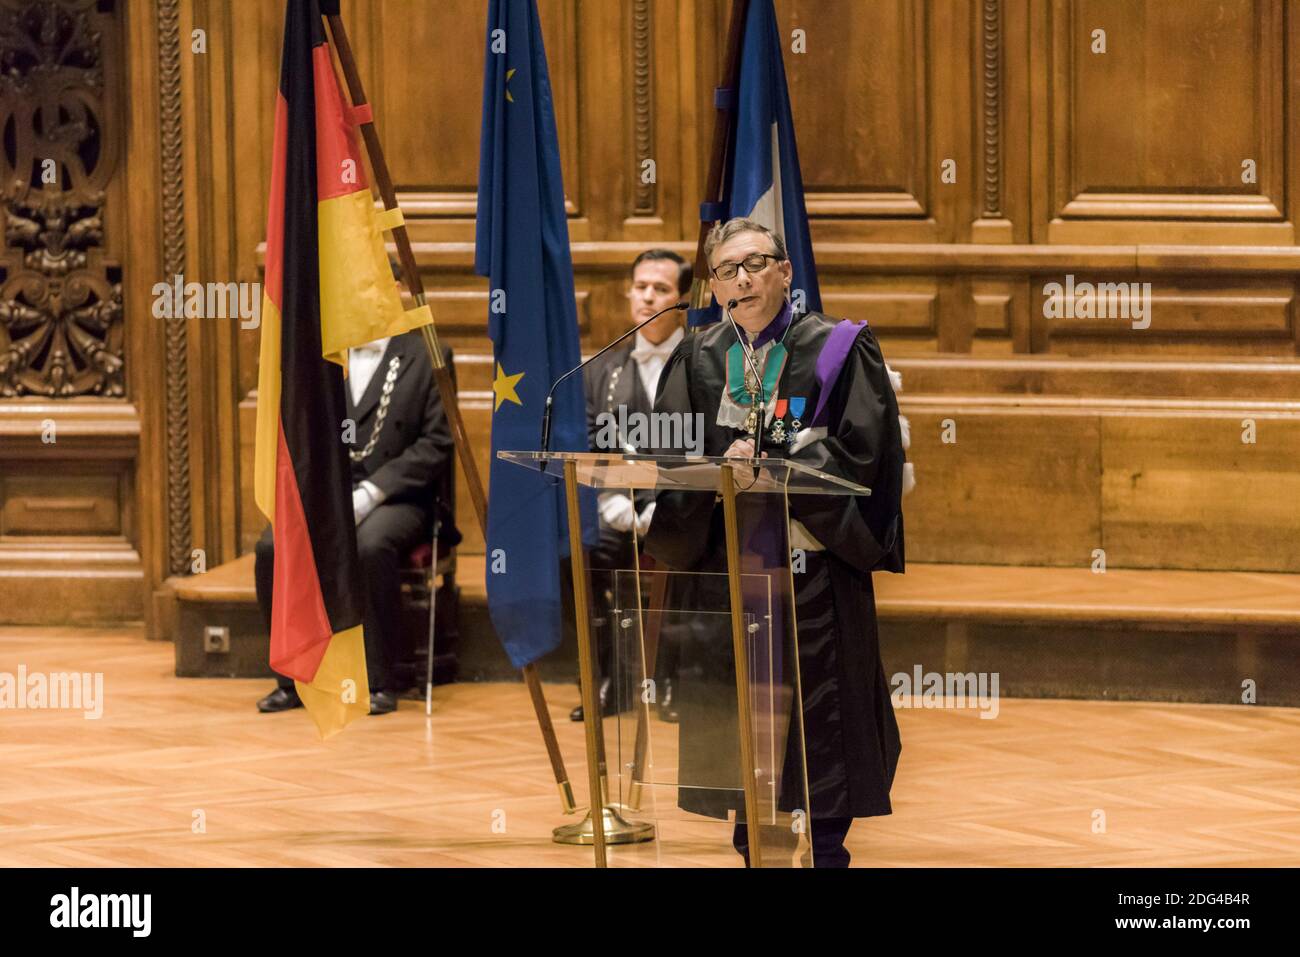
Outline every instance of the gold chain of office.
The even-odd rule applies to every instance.
[[[353,462],[360,462],[367,458],[373,451],[381,434],[387,415],[395,382],[397,378],[401,357],[395,356],[390,360],[375,420],[370,436],[366,444],[360,451],[350,450],[349,455]]]

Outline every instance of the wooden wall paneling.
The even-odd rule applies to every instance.
[[[242,53],[234,38],[230,6],[206,0],[188,0],[183,7],[181,37],[188,38],[194,28],[206,31],[207,53],[193,54],[188,43],[182,43],[185,126],[186,181],[204,185],[193,191],[194,214],[187,216],[187,278],[203,282],[260,282],[260,277],[239,274],[237,196],[243,181],[232,128],[235,119],[232,76]],[[238,556],[240,535],[240,448],[237,376],[239,337],[259,337],[258,329],[245,329],[239,316],[210,316],[189,322],[191,481],[195,520],[192,548],[204,550],[202,564],[189,567],[213,567]],[[253,297],[260,309],[260,294]]]
[[[148,638],[169,638],[174,610],[167,591],[159,587],[168,574],[167,446],[162,437],[166,435],[166,390],[164,370],[152,358],[166,352],[166,327],[151,318],[152,286],[164,272],[163,244],[163,127],[161,122],[163,77],[159,36],[161,3],[122,4],[127,49],[126,53],[128,96],[124,114],[129,124],[123,176],[129,199],[123,206],[129,226],[126,261],[132,265],[123,275],[124,304],[127,309],[128,390],[139,410],[139,431],[148,440],[140,442],[134,493],[138,508],[138,544],[144,567],[142,601]],[[129,317],[137,312],[148,318],[134,323]]]
[[[1107,416],[1102,419],[1102,523],[1108,564],[1125,567],[1300,572],[1300,469],[1300,406],[1289,412],[1270,412],[1243,402],[1237,410],[1206,413]],[[1247,418],[1255,423],[1254,443],[1243,442]]]
[[[1025,353],[1029,351],[1029,284],[1027,279],[1016,277],[991,277],[972,276],[966,286],[973,318],[970,351],[981,354]]]
[[[1286,190],[1284,206],[1287,221],[1293,226],[1300,221],[1300,189],[1296,188],[1300,180],[1300,109],[1296,109],[1296,98],[1300,91],[1300,56],[1296,56],[1300,48],[1300,18],[1292,4],[1283,4],[1284,55],[1283,70],[1283,87],[1280,92],[1283,110],[1283,126],[1281,139],[1283,154],[1282,182]],[[1296,352],[1300,355],[1300,341]]]
[[[59,474],[51,476],[46,470],[37,467],[29,471],[8,468],[3,480],[3,510],[0,514],[0,533],[7,537],[26,536],[73,536],[80,535],[121,537],[124,531],[121,475],[105,474],[81,464],[69,464],[61,468]]]
[[[472,240],[476,201],[487,6],[474,0],[457,0],[421,7],[419,17],[409,8],[370,2],[357,7],[348,27],[366,39],[367,64],[359,63],[369,96],[376,107],[376,118],[402,206],[412,223],[413,239]]]
[[[855,320],[866,319],[882,342],[886,355],[932,353],[938,348],[941,308],[940,300],[942,280],[926,276],[888,276],[860,278],[832,273],[821,273],[823,308],[830,314]]]
[[[807,204],[816,241],[928,241],[946,239],[951,223],[938,223],[936,207],[940,160],[957,158],[959,178],[967,147],[964,135],[961,144],[936,134],[939,93],[938,62],[952,54],[948,19],[935,15],[930,4],[895,2],[865,5],[843,0],[830,4],[799,0],[784,0],[777,5]],[[809,53],[795,54],[790,51],[790,33],[795,27],[807,30]]]
[[[716,122],[715,91],[720,84],[725,54],[725,44],[729,23],[731,3],[727,0],[683,0],[694,13],[691,37],[693,41],[693,83],[692,88],[695,113],[700,122],[694,133],[696,144],[695,160],[695,198],[687,200],[693,215],[691,223],[698,230],[699,205],[703,197],[703,188],[707,178],[713,129]],[[688,227],[688,237],[695,231]]]
[[[1295,282],[1288,278],[1235,276],[1219,278],[1140,276],[1081,273],[1074,276],[1077,303],[1081,306],[1083,297],[1076,292],[1084,282],[1098,287],[1103,283],[1151,282],[1149,328],[1135,328],[1133,319],[1069,317],[1046,319],[1049,351],[1078,355],[1098,354],[1135,356],[1144,354],[1245,356],[1289,354],[1295,348]],[[1065,276],[1036,277],[1034,307],[1040,311],[1047,300],[1044,285],[1053,282],[1065,287]]]
[[[918,484],[906,501],[909,558],[923,562],[941,562],[1080,566],[1089,564],[1092,549],[1100,545],[1100,426],[1097,416],[1078,411],[1056,414],[1013,414],[956,400],[947,405],[913,403],[906,388],[901,401],[911,424],[909,459],[914,465]],[[941,441],[946,419],[955,426],[956,442]]]
[[[0,568],[0,614],[6,624],[60,624],[140,620],[143,615],[147,571],[135,543],[141,538],[135,501],[136,459],[140,449],[140,417],[129,402],[71,401],[7,402],[0,405]],[[43,441],[45,426],[52,420],[57,427],[56,442]]]
[[[1029,0],[976,0],[971,6],[973,20],[971,48],[973,154],[977,168],[972,195],[974,214],[968,241],[979,243],[1020,243],[1029,242],[1029,129],[1030,101],[1028,49]]]
[[[591,235],[586,204],[587,181],[584,157],[591,144],[585,137],[586,126],[582,112],[587,91],[583,89],[580,68],[589,47],[602,41],[601,37],[587,35],[583,28],[584,18],[589,16],[588,4],[579,4],[577,0],[540,0],[539,9],[554,100],[555,114],[571,239],[576,242],[589,239]]]
[[[937,330],[936,349],[942,353],[971,353],[974,340],[976,317],[970,277],[962,275],[947,275],[938,277]]]
[[[664,17],[657,17],[653,0],[634,0],[623,8],[624,20],[623,33],[629,39],[630,55],[624,58],[625,68],[623,99],[630,108],[624,134],[631,178],[630,189],[624,200],[624,228],[638,223],[659,231],[663,230],[664,186],[658,172],[659,164],[673,154],[670,143],[664,143],[663,132],[656,122],[657,115],[671,116],[671,101],[664,96],[664,80],[671,80],[671,72],[656,69],[655,57],[658,41],[656,26]],[[655,163],[653,176],[644,168],[647,161]],[[671,174],[662,179],[671,182]],[[659,4],[661,11],[667,4]],[[661,114],[656,106],[663,106]],[[672,174],[671,166],[665,173]]]
[[[1035,165],[1038,242],[1158,242],[1291,244],[1295,230],[1284,214],[1285,150],[1288,105],[1284,96],[1285,15],[1281,0],[1252,0],[1216,5],[1130,4],[1118,0],[1041,0],[1034,5],[1034,75],[1041,94],[1035,98]],[[1242,184],[1242,162],[1256,160],[1259,183]],[[1107,52],[1092,53],[1092,30],[1106,29]]]
[[[634,143],[635,123],[631,75],[632,40],[629,13],[645,6],[637,0],[625,4],[583,4],[580,23],[582,41],[576,50],[578,61],[552,61],[551,70],[571,71],[581,91],[578,110],[582,148],[576,159],[580,168],[601,171],[598,175],[584,178],[584,208],[588,230],[583,239],[621,240],[624,220],[633,212],[629,205],[639,182]],[[576,185],[567,166],[564,170],[566,193],[573,193]],[[557,126],[563,121],[557,112]]]
[[[570,222],[574,242],[630,243],[642,248],[662,244],[665,234],[675,238],[680,231],[678,208],[683,176],[678,130],[675,31],[676,0],[631,0],[624,4],[594,4],[579,6],[577,64],[551,62],[551,69],[574,74],[573,81],[579,91],[580,149],[577,153],[586,210],[586,216]],[[654,182],[642,182],[643,162],[654,161]],[[573,190],[566,167],[566,191]]]
[[[713,48],[704,39],[704,14],[700,4],[709,4],[711,0],[677,0],[673,43],[664,51],[669,57],[669,66],[656,69],[671,70],[677,84],[678,144],[679,153],[675,159],[679,184],[676,200],[679,212],[675,238],[690,242],[690,251],[681,255],[693,262],[699,224],[699,205],[702,199],[708,152],[715,116],[711,100],[703,93],[703,84],[711,90],[716,81],[706,81],[706,64],[717,64],[714,69],[721,70],[720,62],[704,52]]]
[[[937,227],[937,237],[946,243],[965,242],[978,209],[973,205],[972,184],[984,178],[980,151],[976,151],[969,132],[975,121],[980,101],[970,81],[971,64],[974,59],[973,22],[970,11],[976,0],[944,0],[937,4],[923,4],[929,16],[927,44],[922,60],[928,67],[933,91],[927,117],[934,166],[928,170],[933,198],[933,214]],[[948,160],[955,162],[955,183],[943,182],[941,165]],[[970,343],[966,328],[969,317],[961,317],[962,330],[954,336],[955,341]]]
[[[907,376],[906,401],[918,400],[919,393],[940,403],[951,396],[980,396],[984,402],[1011,400],[1026,396],[1054,396],[1074,403],[1147,405],[1160,400],[1189,400],[1204,399],[1235,408],[1243,401],[1259,401],[1262,396],[1277,402],[1300,403],[1300,363],[1264,359],[1255,361],[1236,359],[1200,360],[1152,355],[1136,359],[1085,358],[1016,355],[1012,356],[952,356],[902,357],[892,363]]]

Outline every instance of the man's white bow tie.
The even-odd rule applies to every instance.
[[[369,343],[361,346],[355,347],[354,346],[352,351],[360,354],[375,355],[380,355],[384,351],[376,345]]]
[[[669,358],[674,350],[675,345],[669,345],[665,347],[661,346],[640,346],[634,349],[631,354],[634,361],[642,363],[651,358],[659,358],[665,361]]]

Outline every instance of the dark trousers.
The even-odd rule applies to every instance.
[[[629,532],[617,532],[602,525],[599,543],[587,554],[592,583],[593,616],[605,623],[596,630],[599,676],[611,678],[614,668],[614,643],[619,634],[619,623],[613,620],[615,577],[615,571],[635,569],[636,565],[633,535]],[[623,648],[622,653],[625,671],[631,663],[625,660],[630,649]],[[632,693],[624,689],[620,689],[620,697]],[[630,583],[632,579],[630,573],[624,580]]]
[[[400,648],[400,627],[401,607],[399,571],[412,549],[428,535],[430,528],[428,516],[422,507],[410,503],[382,503],[357,528],[358,551],[365,594],[363,629],[370,691],[400,691],[396,686],[395,667]],[[271,616],[274,573],[273,531],[268,527],[256,545],[255,578],[258,602],[269,632]],[[294,681],[277,673],[277,681],[281,688],[292,689]]]
[[[615,571],[636,568],[634,538],[631,532],[618,532],[602,524],[598,544],[585,554],[591,581],[593,630],[597,649],[596,667],[598,678],[613,677],[614,665],[614,643],[620,633],[620,623],[613,619],[613,594]],[[665,624],[660,631],[657,658],[657,668],[652,676],[657,683],[676,677],[678,657],[678,637],[671,624]],[[570,636],[575,635],[572,563],[567,557],[561,563],[561,584],[565,632]],[[631,687],[634,649],[624,646],[621,650],[623,661],[623,679],[613,690],[629,706],[641,690]]]
[[[811,820],[811,839],[814,868],[848,868],[851,855],[843,845],[853,820],[851,817],[837,818],[819,818]],[[765,854],[779,855],[784,859],[789,858],[797,845],[797,837],[788,825],[765,826],[761,827],[762,848]],[[748,832],[746,823],[736,822],[733,834],[733,846],[742,856],[747,868],[750,864],[748,850]]]

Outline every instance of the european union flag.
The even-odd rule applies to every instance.
[[[580,362],[579,335],[557,133],[542,34],[535,0],[492,0],[489,4],[477,216],[476,272],[490,278],[489,333],[495,349],[487,546],[487,593],[492,623],[513,664],[520,669],[557,647],[561,639],[560,558],[568,553],[563,487],[552,478],[497,459],[498,450],[537,450],[545,396],[554,379]],[[580,377],[574,376],[561,386],[554,400],[551,449],[562,451],[587,451],[585,404]]]
[[[701,217],[704,222],[742,217],[754,219],[783,237],[793,267],[792,292],[801,311],[822,309],[808,223],[794,127],[782,54],[782,41],[773,0],[751,0],[746,13],[736,89],[718,91],[718,95],[735,103],[722,201],[702,204]],[[705,309],[691,311],[689,319],[691,326],[704,326],[723,318],[716,302]]]

